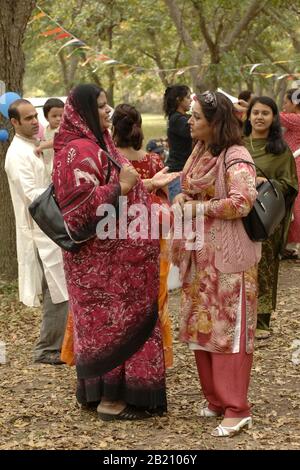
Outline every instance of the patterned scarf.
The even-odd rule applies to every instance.
[[[67,99],[64,109],[64,111],[60,125],[58,134],[55,139],[55,150],[56,152],[60,150],[64,147],[66,143],[74,139],[87,138],[95,142],[97,142],[96,138],[83,119],[75,108],[73,102],[73,93],[71,92]]]
[[[198,142],[186,163],[182,173],[181,180],[183,192],[193,196],[195,200],[201,198],[201,194],[210,187],[214,185],[216,174],[216,162],[218,157],[214,157],[207,151],[205,151],[202,143]]]

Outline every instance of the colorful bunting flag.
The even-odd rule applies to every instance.
[[[106,60],[104,63],[105,65],[109,65],[116,64],[119,62],[113,59],[108,59],[110,60]]]
[[[63,39],[71,36],[70,35],[70,34],[66,32],[64,32],[54,37],[54,40]]]
[[[40,12],[34,16],[30,22],[34,21],[45,16],[58,27],[39,33],[45,37],[55,36],[51,39],[58,40],[68,38],[72,38],[60,47],[57,54],[64,48],[68,46],[79,46],[68,55],[67,58],[80,51],[80,49],[86,49],[91,51],[91,55],[81,64],[82,68],[92,61],[102,61],[104,65],[113,65],[118,64],[119,67],[127,67],[122,71],[125,75],[133,71],[136,73],[145,72],[153,72],[157,73],[162,72],[172,72],[179,76],[183,74],[187,71],[193,68],[199,68],[199,65],[194,65],[178,68],[159,69],[155,68],[147,68],[123,63],[111,58],[104,54],[97,51],[59,25],[59,23],[49,15],[38,5],[36,6]],[[288,80],[292,80],[296,77],[300,77],[300,73],[279,75],[275,73],[255,72],[257,67],[274,65],[286,63],[292,63],[299,62],[300,58],[296,60],[279,60],[269,63],[244,64],[240,66],[241,73],[245,68],[250,67],[249,75],[254,75],[261,76],[267,79],[275,76],[278,81],[284,78]],[[211,65],[209,64],[201,64],[201,67]],[[97,70],[99,66],[98,64],[93,71]]]
[[[46,36],[44,37],[50,36],[54,34],[61,33],[63,31],[61,27],[56,27],[58,28],[55,28],[51,30],[46,31],[41,33],[41,35]]]
[[[251,75],[258,66],[263,65],[262,63],[255,63],[257,64],[253,64],[250,70],[249,74]]]
[[[109,60],[111,59],[107,56],[103,54],[99,54],[93,58],[96,60],[105,61],[107,60]]]
[[[177,75],[179,76],[180,75],[184,74],[186,70],[185,69],[181,69],[177,71],[176,74]]]
[[[33,17],[31,21],[30,22],[30,23],[38,19],[46,16],[47,15],[43,12],[41,12],[39,13]]]

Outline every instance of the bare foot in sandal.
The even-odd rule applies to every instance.
[[[99,418],[103,420],[103,421],[124,420],[141,420],[145,419],[150,418],[154,415],[146,411],[142,410],[139,409],[129,405],[127,405],[122,411],[116,414],[102,412],[97,409],[98,414]]]
[[[97,408],[97,412],[106,414],[117,415],[123,411],[126,407],[126,403],[123,401],[110,401],[104,398],[102,398]]]

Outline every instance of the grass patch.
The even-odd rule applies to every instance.
[[[147,143],[150,139],[158,139],[162,137],[166,137],[167,122],[163,115],[153,114],[142,114],[143,127],[144,139],[144,148]]]

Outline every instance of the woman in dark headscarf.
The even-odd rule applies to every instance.
[[[128,212],[133,203],[143,205],[149,218],[151,201],[150,196],[135,170],[116,149],[108,132],[110,111],[104,90],[94,85],[79,85],[71,91],[66,103],[60,128],[54,142],[55,154],[53,178],[55,193],[70,232],[85,232],[88,236],[101,218],[99,214],[103,207],[117,208],[120,195],[127,196],[128,220],[115,224],[116,236],[100,239],[97,225],[97,236],[92,236],[80,249],[78,253],[64,252],[64,264],[71,308],[74,320],[74,335],[75,361],[77,372],[77,400],[82,404],[96,403],[99,416],[102,420],[121,419],[141,419],[166,410],[165,368],[157,305],[159,282],[159,239],[132,237],[128,228],[132,219]],[[151,179],[151,188],[163,186],[172,180],[172,175],[163,173]],[[116,212],[123,214],[123,205]]]

